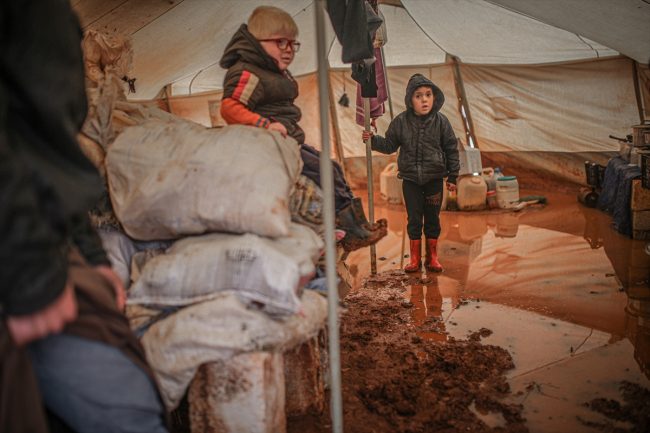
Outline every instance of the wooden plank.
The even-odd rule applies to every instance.
[[[78,14],[82,29],[100,18],[129,0],[82,0],[73,6],[73,10]]]
[[[121,34],[127,34],[132,35],[164,14],[184,1],[182,0],[120,0],[121,3],[101,16],[90,22],[82,24],[84,31],[91,30],[95,30],[106,36],[115,37]]]

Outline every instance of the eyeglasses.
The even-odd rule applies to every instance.
[[[277,38],[275,39],[267,39],[257,40],[260,42],[270,42],[274,41],[277,42],[277,45],[280,50],[285,50],[289,45],[291,48],[294,52],[298,52],[301,44],[295,40],[288,39],[284,38]]]

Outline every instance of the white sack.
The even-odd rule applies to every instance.
[[[110,193],[115,213],[129,236],[142,240],[170,239],[213,231],[237,233],[254,233],[262,236],[277,237],[289,235],[290,214],[287,205],[291,189],[302,169],[302,162],[296,141],[291,138],[283,138],[279,133],[249,126],[235,125],[216,130],[193,124],[166,123],[158,120],[151,120],[124,130],[115,141],[107,153],[106,164]]]
[[[308,227],[292,223],[290,236],[275,239],[265,238],[252,234],[239,235],[216,233],[179,240],[163,254],[150,258],[141,270],[138,266],[140,277],[129,292],[128,304],[162,306],[183,306],[212,299],[227,291],[234,293],[248,305],[253,303],[270,314],[296,314],[302,308],[296,292],[314,275],[316,262],[323,247],[323,240]]]
[[[237,353],[257,351],[282,351],[292,348],[316,335],[326,324],[328,308],[326,298],[312,291],[305,290],[301,299],[304,309],[304,316],[296,315],[275,319],[257,310],[249,309],[232,294],[226,294],[214,300],[187,307],[156,323],[145,333],[141,340],[148,361],[157,379],[163,401],[168,410],[175,409],[201,364],[227,360]],[[144,309],[138,306],[129,306],[126,313],[130,320],[138,317],[140,323],[156,311]]]

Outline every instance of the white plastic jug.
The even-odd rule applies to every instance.
[[[488,187],[488,191],[495,191],[496,189],[497,182],[499,178],[503,177],[501,170],[502,167],[492,170],[492,168],[484,169],[482,175],[485,180]]]
[[[486,203],[487,185],[481,176],[470,176],[462,177],[458,183],[458,206],[459,210],[464,211],[481,210],[485,209]]]
[[[507,209],[514,208],[519,202],[519,189],[517,180],[515,176],[509,176],[505,177],[498,178],[496,189],[496,199],[500,209]]]
[[[404,204],[402,186],[402,180],[397,177],[398,170],[397,163],[390,163],[385,167],[380,176],[380,188],[381,198],[391,204]]]

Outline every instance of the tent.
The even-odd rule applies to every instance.
[[[445,92],[447,102],[441,111],[448,117],[461,141],[481,149],[484,165],[504,165],[506,173],[519,175],[521,184],[535,186],[562,183],[585,184],[584,160],[604,163],[618,152],[618,143],[607,136],[624,136],[632,132],[630,126],[650,117],[650,2],[643,0],[382,0],[379,5],[386,22],[388,34],[385,56],[394,112],[403,112],[405,84],[413,73],[420,72],[432,79]],[[129,33],[133,37],[134,67],[129,76],[136,78],[136,91],[129,99],[149,102],[210,127],[224,124],[219,114],[220,92],[225,71],[217,64],[230,37],[258,5],[269,3],[289,11],[298,24],[302,47],[290,69],[301,85],[297,103],[303,111],[301,126],[305,129],[308,143],[320,148],[314,16],[314,0],[237,1],[180,0],[158,1],[124,0],[71,0],[85,30],[92,29],[109,36]],[[356,83],[350,79],[349,66],[341,63],[341,48],[330,26],[326,35],[331,42],[329,53],[332,112],[331,136],[333,156],[345,161],[349,181],[355,186],[365,186],[365,146],[360,139],[361,128],[355,124]],[[476,142],[469,142],[464,117],[469,114]],[[377,121],[380,135],[385,131],[391,117],[387,114]],[[351,96],[350,108],[335,103],[344,92]],[[379,169],[394,157],[377,155],[374,160]],[[461,110],[459,82],[465,93],[465,111]]]

